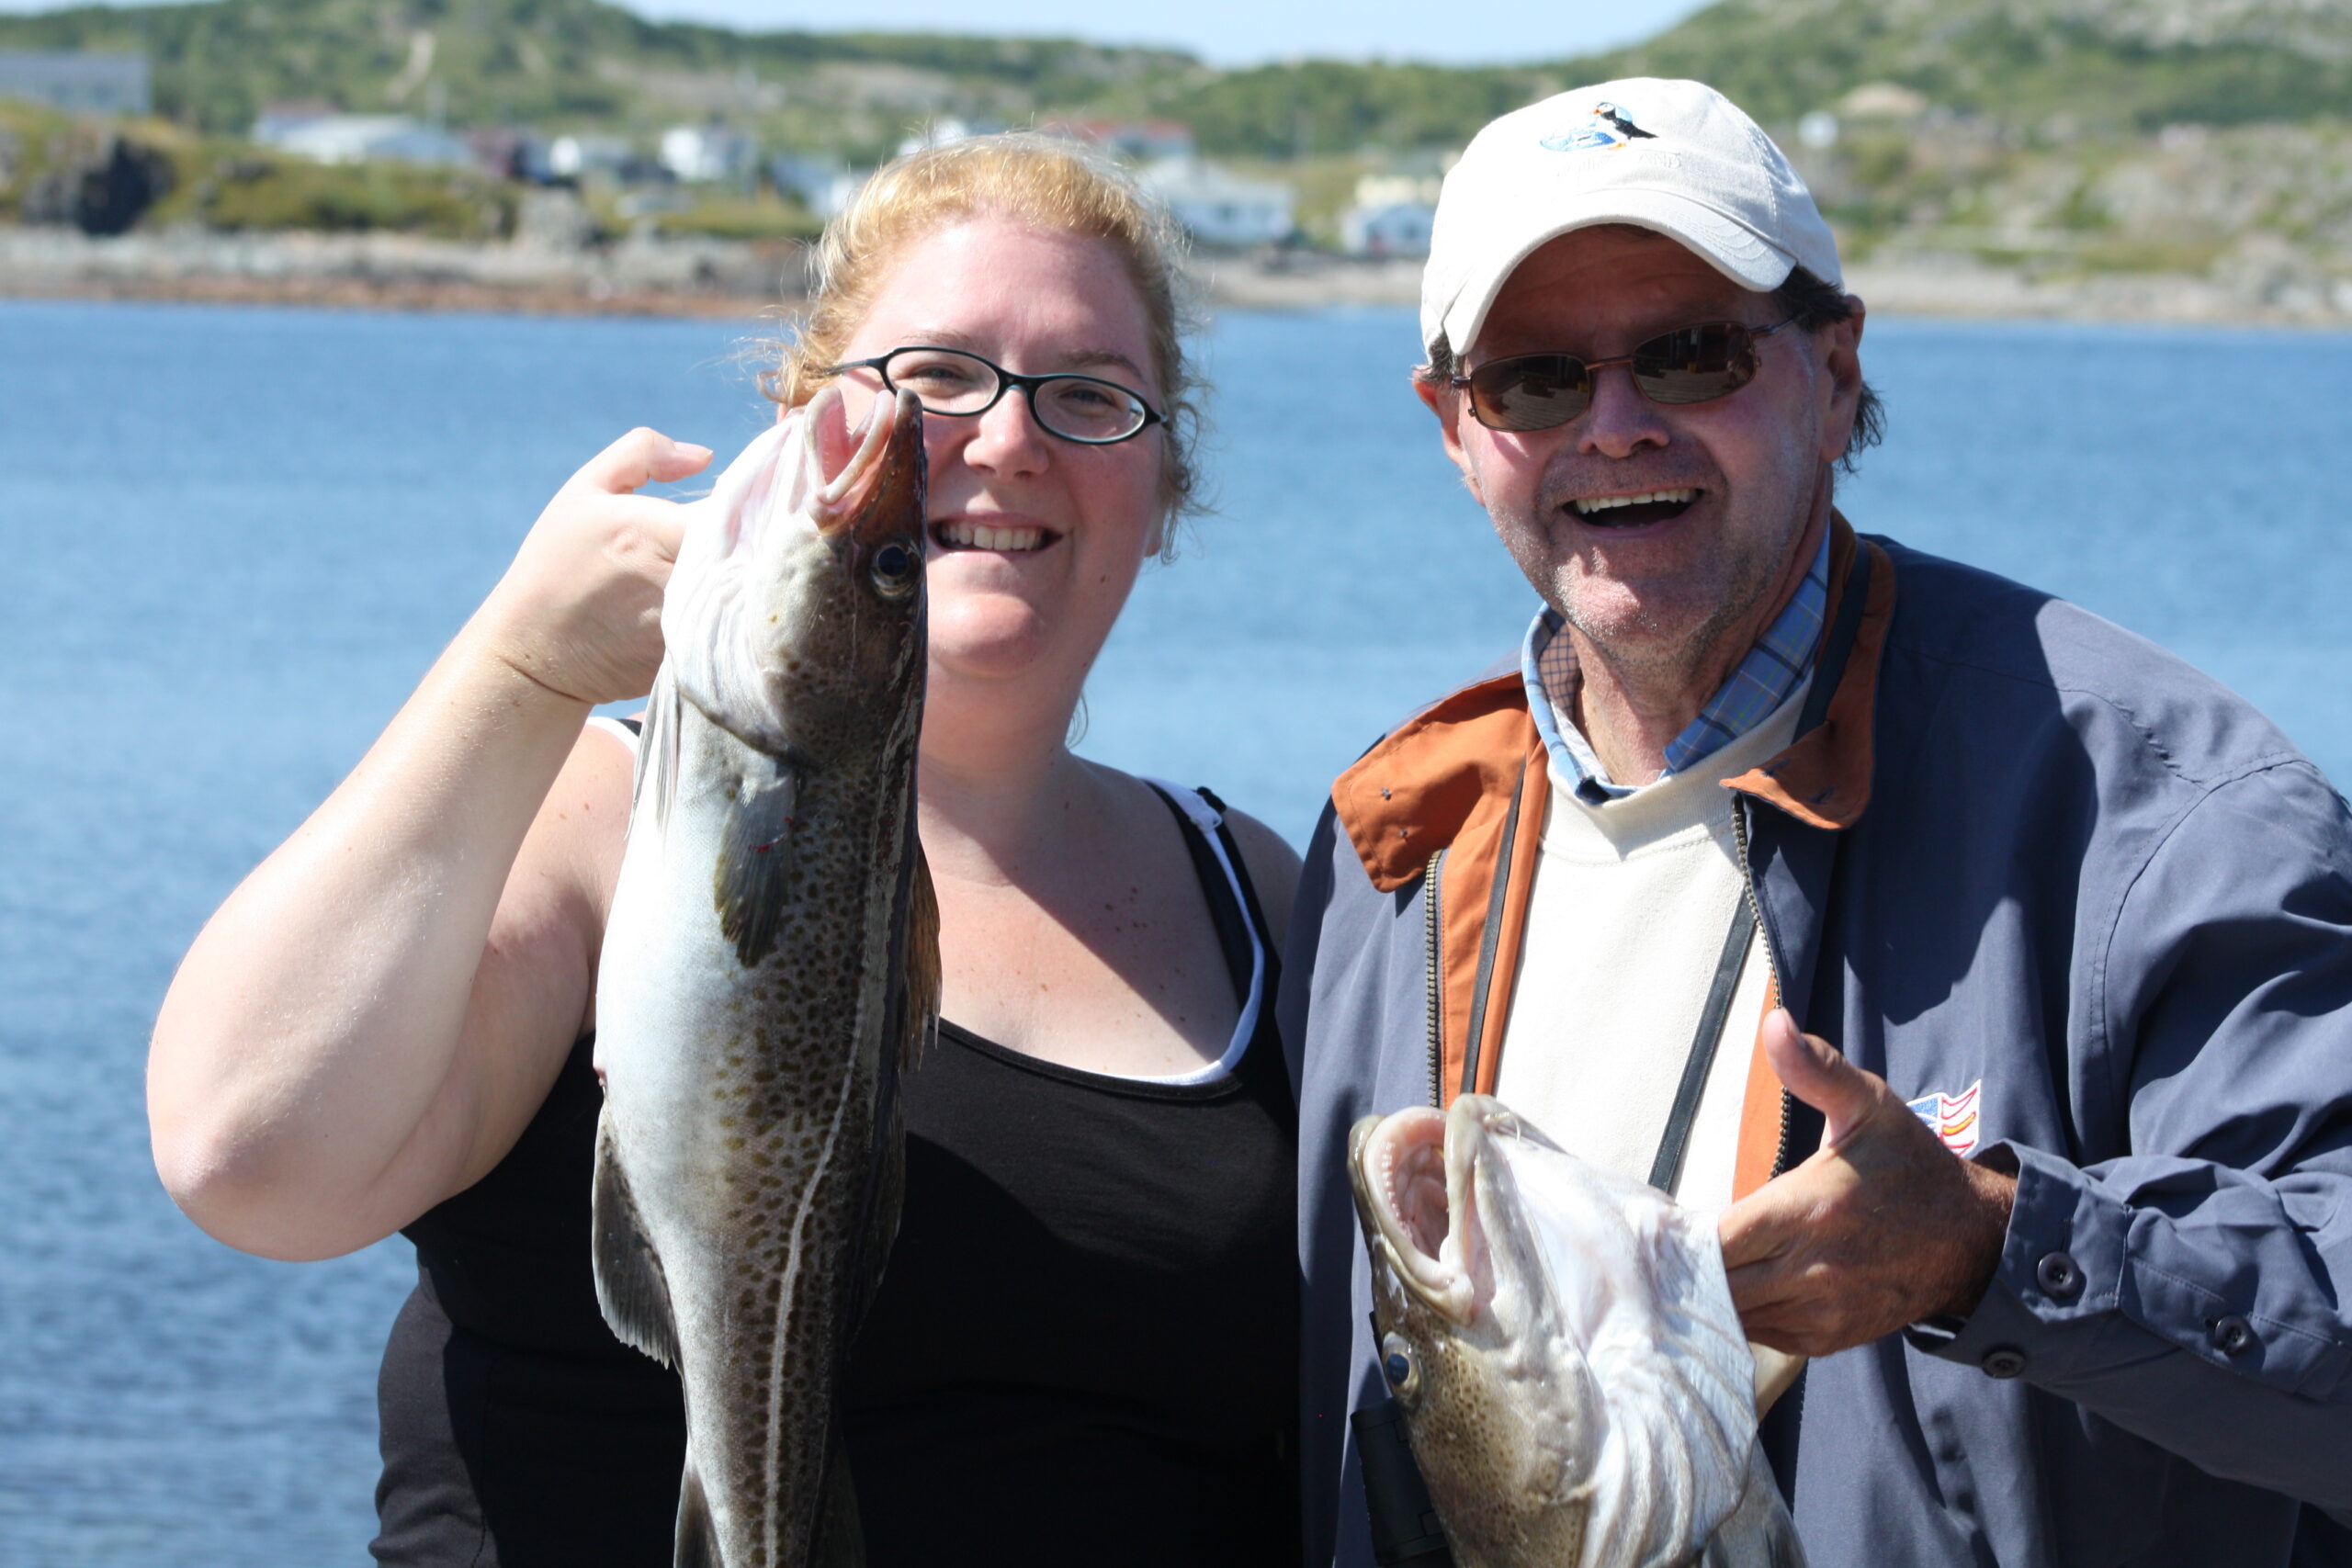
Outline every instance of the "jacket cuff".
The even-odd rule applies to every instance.
[[[1966,1318],[1939,1318],[1913,1325],[1905,1332],[1913,1347],[1943,1359],[1975,1366],[1999,1380],[2030,1374],[2038,1382],[2064,1373],[2071,1337],[2063,1332],[2068,1325],[2115,1312],[2122,1303],[2131,1212],[2099,1191],[2075,1167],[2038,1150],[2003,1142],[1979,1153],[1977,1159],[2015,1165],[2018,1186],[1999,1262],[1981,1303]]]
[[[1905,1334],[1914,1348],[1944,1359],[1978,1367],[1995,1379],[2025,1376],[2045,1385],[2118,1371],[2120,1348],[2112,1336],[2089,1326],[2097,1319],[2114,1328],[2125,1322],[2210,1364],[2307,1396],[2324,1397],[2342,1376],[2345,1354],[2332,1342],[2267,1318],[2142,1256],[2154,1244],[2152,1213],[2137,1214],[2075,1166],[2042,1151],[2004,1143],[1978,1155],[1981,1160],[2000,1151],[2018,1167],[2016,1198],[1996,1275],[1976,1309],[1964,1319],[1943,1318],[1912,1325]]]

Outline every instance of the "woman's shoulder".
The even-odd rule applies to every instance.
[[[1185,808],[1187,795],[1205,805],[1229,831],[1278,948],[1283,942],[1300,873],[1300,857],[1291,845],[1264,822],[1224,800],[1212,785],[1195,788],[1130,774],[1097,762],[1099,771],[1139,793],[1164,791],[1175,796],[1180,808]]]

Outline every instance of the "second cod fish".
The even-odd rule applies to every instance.
[[[862,1563],[862,1540],[832,1402],[836,1373],[895,1235],[902,1168],[898,1077],[934,1023],[938,989],[935,906],[914,832],[914,773],[925,667],[922,417],[911,395],[876,404],[862,434],[847,431],[839,392],[829,389],[753,442],[691,513],[662,612],[666,650],[641,743],[628,841],[600,960],[594,1057],[606,1089],[596,1147],[594,1229],[597,1295],[617,1336],[681,1372],[688,1438],[673,1559],[679,1568],[790,1568]]]
[[[1565,1152],[1492,1098],[1464,1094],[1445,1112],[1424,1107],[1360,1121],[1351,1132],[1349,1174],[1370,1254],[1382,1369],[1458,1568],[1802,1568],[1804,1557],[1757,1437],[1756,1362],[1739,1328],[1712,1220],[1644,1184],[1602,1171]]]

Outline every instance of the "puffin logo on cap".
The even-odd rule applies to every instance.
[[[1622,148],[1635,139],[1655,139],[1654,133],[1642,130],[1612,103],[1601,102],[1593,106],[1589,122],[1579,129],[1558,132],[1542,139],[1540,145],[1548,151],[1567,152]]]

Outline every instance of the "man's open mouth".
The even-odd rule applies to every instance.
[[[1009,554],[1025,553],[1042,549],[1059,536],[1047,530],[1034,526],[995,526],[965,520],[955,520],[935,524],[931,530],[933,541],[944,550],[986,550]]]
[[[1678,517],[1697,500],[1701,492],[1694,489],[1678,489],[1576,500],[1570,505],[1578,519],[1589,525],[1605,528],[1635,528]]]

